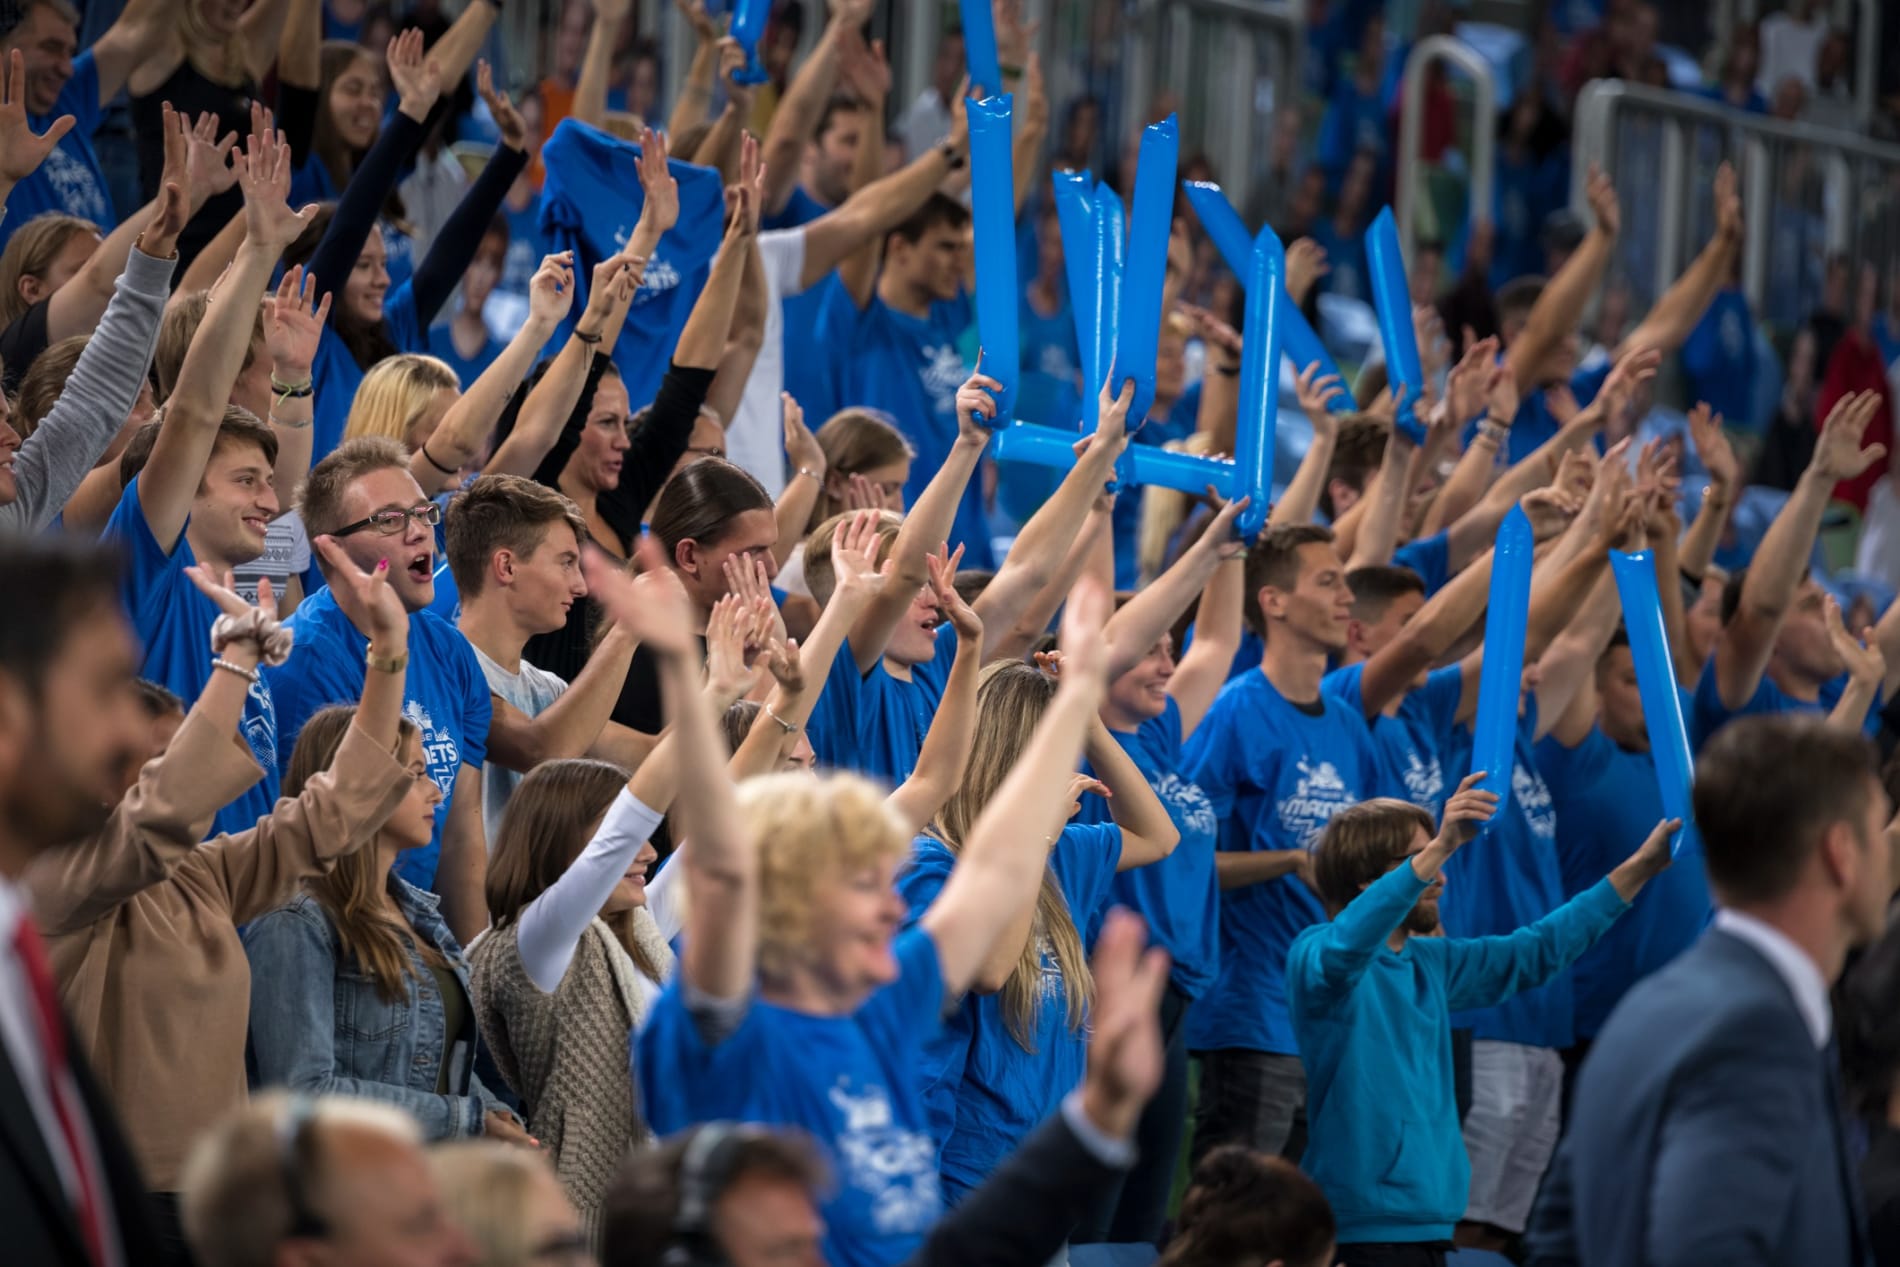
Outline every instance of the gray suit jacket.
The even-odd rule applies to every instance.
[[[1790,990],[1756,948],[1714,928],[1678,959],[1631,990],[1598,1037],[1581,1072],[1568,1128],[1537,1204],[1527,1240],[1536,1267],[1715,1267],[1863,1267],[1869,1255],[1857,1184],[1845,1142],[1833,1049],[1817,1052]]]

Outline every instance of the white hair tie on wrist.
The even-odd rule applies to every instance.
[[[294,640],[294,630],[277,620],[268,617],[259,609],[253,608],[240,615],[221,613],[211,628],[211,642],[214,655],[221,655],[233,642],[248,641],[256,646],[260,663],[273,667],[281,666],[290,656]]]

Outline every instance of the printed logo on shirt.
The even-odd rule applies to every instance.
[[[632,302],[636,306],[652,301],[660,295],[679,286],[682,279],[677,267],[664,257],[655,254],[648,262],[643,273],[641,285],[636,291]],[[616,229],[612,239],[617,247],[624,249],[630,239],[631,230],[623,225]]]
[[[1556,820],[1552,796],[1540,775],[1518,763],[1513,770],[1513,795],[1533,834],[1542,839],[1556,840]]]
[[[933,409],[940,414],[954,414],[956,392],[968,376],[968,372],[960,354],[952,343],[924,348],[924,355],[927,361],[921,375],[923,385],[932,398]]]
[[[258,763],[266,770],[277,769],[277,731],[273,699],[267,681],[260,675],[258,680],[251,683],[247,691],[248,701],[254,708],[248,706],[241,724],[241,730]]]
[[[437,728],[427,709],[420,701],[411,700],[404,703],[403,716],[420,732],[423,755],[431,777],[437,784],[446,799],[452,794],[461,763],[459,748],[452,734],[445,728]]]
[[[1163,772],[1152,784],[1155,794],[1170,810],[1179,824],[1184,835],[1190,831],[1212,837],[1218,834],[1218,818],[1210,802],[1198,784],[1182,778],[1172,772]]]
[[[1428,761],[1422,760],[1416,750],[1407,753],[1407,766],[1401,775],[1407,791],[1407,798],[1415,805],[1436,810],[1445,790],[1445,782],[1440,763],[1434,753]]]
[[[115,219],[105,195],[93,173],[86,165],[73,158],[62,145],[56,145],[40,166],[53,188],[59,208],[69,214],[104,225],[111,225]]]
[[[897,1126],[886,1089],[877,1085],[856,1087],[850,1074],[841,1076],[828,1094],[842,1121],[835,1140],[845,1183],[870,1197],[870,1217],[878,1233],[892,1235],[925,1232],[942,1212],[935,1143],[925,1133]]]
[[[1038,368],[1040,373],[1059,378],[1069,378],[1076,374],[1077,368],[1069,356],[1065,346],[1055,343],[1046,343],[1041,347]]]
[[[1302,847],[1313,848],[1332,817],[1360,799],[1347,786],[1334,765],[1327,761],[1311,762],[1301,757],[1296,766],[1299,775],[1293,795],[1276,803],[1275,813],[1287,837],[1299,841]]]

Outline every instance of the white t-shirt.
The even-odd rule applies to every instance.
[[[1810,94],[1815,86],[1819,48],[1828,34],[1828,24],[1818,11],[1810,22],[1804,23],[1785,11],[1770,14],[1761,21],[1759,28],[1760,68],[1757,87],[1772,100],[1777,85],[1786,77],[1795,77]]]
[[[805,256],[805,231],[804,227],[761,233],[759,243],[767,291],[762,343],[736,413],[726,426],[727,459],[753,475],[775,501],[786,483],[781,394],[784,385],[783,298],[801,293]],[[815,429],[823,420],[811,418],[807,423]]]
[[[1900,591],[1900,496],[1896,496],[1893,480],[1887,477],[1876,484],[1871,491],[1855,556],[1854,571],[1880,580],[1890,587]]]
[[[530,718],[535,717],[553,705],[568,688],[568,683],[558,676],[523,660],[518,673],[510,673],[470,643],[491,692]],[[483,814],[486,839],[492,851],[504,812],[513,792],[525,776],[490,760],[483,767]]]

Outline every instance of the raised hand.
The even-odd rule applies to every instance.
[[[1881,405],[1881,397],[1877,392],[1870,391],[1844,397],[1834,405],[1823,425],[1809,469],[1830,484],[1857,477],[1887,453],[1884,445],[1874,444],[1862,449],[1861,442],[1870,421]]]
[[[1830,595],[1825,601],[1825,618],[1828,634],[1848,673],[1857,682],[1878,685],[1885,680],[1886,666],[1884,655],[1874,639],[1872,628],[1863,630],[1858,638],[1846,629],[1838,601]]]
[[[574,286],[572,251],[563,251],[546,256],[530,281],[529,292],[530,317],[552,328],[565,318],[571,308]]]
[[[500,92],[494,86],[492,72],[488,62],[484,59],[477,64],[477,89],[495,122],[503,145],[520,152],[526,152],[529,141],[527,124],[508,94]]]
[[[1238,557],[1246,551],[1247,543],[1238,536],[1235,526],[1238,517],[1251,503],[1250,495],[1229,501],[1222,499],[1211,484],[1206,489],[1206,502],[1217,510],[1195,546],[1214,550],[1222,561]]]
[[[1472,771],[1461,783],[1446,803],[1437,840],[1447,854],[1469,842],[1495,814],[1499,803],[1498,795],[1481,789],[1478,785],[1487,776],[1485,771]]]
[[[1105,382],[1100,392],[1097,426],[1094,439],[1115,446],[1116,455],[1127,438],[1127,421],[1134,394],[1134,381],[1126,378],[1115,395],[1110,395],[1110,383]]]
[[[720,23],[709,15],[703,0],[674,0],[676,7],[685,18],[693,30],[697,41],[702,44],[714,42],[720,36]]]
[[[185,166],[182,174],[183,186],[195,206],[200,208],[212,197],[225,193],[236,184],[238,173],[231,163],[231,154],[239,135],[233,130],[220,139],[218,135],[219,117],[207,112],[186,129],[184,116],[178,115],[178,126],[185,131]],[[169,169],[161,178],[161,183],[173,177]],[[168,131],[172,123],[169,113],[164,121]],[[169,168],[170,155],[168,146],[167,159]]]
[[[1461,427],[1485,408],[1487,397],[1492,389],[1494,376],[1502,377],[1506,370],[1496,362],[1498,339],[1494,336],[1481,340],[1467,340],[1466,351],[1448,373],[1446,399],[1452,423]]]
[[[1743,233],[1743,213],[1736,172],[1731,163],[1725,161],[1719,167],[1713,182],[1714,203],[1718,236],[1732,247],[1740,245]]]
[[[736,39],[726,35],[718,40],[718,75],[726,90],[729,109],[736,110],[740,117],[750,117],[755,94],[755,86],[741,81],[740,74],[748,64],[748,55]]]
[[[418,122],[427,118],[444,89],[440,65],[425,56],[422,31],[412,28],[392,38],[387,46],[386,63],[392,83],[398,92],[399,110]]]
[[[881,493],[864,474],[853,472],[847,478],[846,489],[843,501],[845,510],[881,510],[885,504]]]
[[[396,655],[407,649],[409,615],[400,598],[388,583],[389,560],[381,559],[373,570],[364,573],[333,538],[322,534],[312,542],[329,565],[328,574],[333,598],[358,632],[364,635],[379,654]]]
[[[1330,264],[1324,247],[1311,237],[1300,237],[1287,246],[1285,284],[1288,295],[1298,304],[1303,304],[1315,285],[1330,272]]]
[[[1113,1138],[1130,1138],[1146,1105],[1160,1085],[1166,1066],[1165,1047],[1159,1021],[1159,1003],[1167,985],[1171,960],[1164,949],[1149,946],[1141,917],[1124,908],[1111,909],[1099,934],[1091,962],[1095,986],[1082,1105],[1092,1124]]]
[[[1243,344],[1240,332],[1205,308],[1183,303],[1178,306],[1178,311],[1189,319],[1199,337],[1210,347],[1218,347],[1237,362],[1242,352]]]
[[[1638,389],[1654,378],[1661,364],[1661,353],[1655,350],[1638,348],[1631,351],[1616,362],[1603,384],[1596,404],[1601,407],[1603,423],[1613,422],[1627,411]]]
[[[1088,794],[1096,794],[1105,799],[1112,799],[1112,791],[1101,781],[1091,776],[1079,773],[1071,775],[1068,790],[1070,806],[1067,817],[1073,818],[1081,809],[1081,797]]]
[[[935,553],[926,556],[929,585],[941,611],[952,627],[961,643],[980,644],[984,629],[982,620],[956,589],[954,583],[964,551],[962,544],[951,553],[945,544]]]
[[[1023,128],[1028,131],[1046,135],[1049,119],[1049,104],[1039,52],[1032,49],[1026,58],[1024,78],[1017,101]]]
[[[822,487],[828,468],[828,460],[822,447],[811,430],[806,426],[803,408],[789,392],[781,391],[784,446],[793,471],[810,470]]]
[[[668,166],[668,152],[666,139],[648,127],[641,133],[638,172],[645,200],[640,217],[656,237],[671,229],[677,222],[679,211],[678,185]]]
[[[609,313],[618,305],[629,304],[641,281],[645,265],[645,258],[617,253],[607,257],[594,267],[589,299],[575,329],[592,334],[599,333],[608,320]]]
[[[189,171],[190,147],[190,130],[186,118],[164,103],[162,107],[162,135],[164,159],[159,192],[152,217],[139,236],[147,253],[159,257],[167,257],[173,254],[177,237],[192,214],[191,176]]]
[[[1554,475],[1552,487],[1575,498],[1580,509],[1594,488],[1597,477],[1598,463],[1593,454],[1580,450],[1572,450],[1564,455]]]
[[[1025,20],[1023,0],[992,0],[991,7],[1000,65],[1023,67],[1029,56],[1034,37],[1039,29],[1039,23]],[[985,85],[993,93],[1002,91],[1004,85]]]
[[[273,375],[283,383],[294,385],[309,381],[323,325],[329,313],[333,292],[325,292],[319,301],[315,298],[316,280],[299,265],[286,271],[274,296],[264,302],[266,349],[272,359]]]
[[[1063,610],[1058,641],[1063,656],[1061,679],[1064,683],[1079,680],[1098,687],[1105,685],[1108,660],[1107,646],[1102,632],[1112,608],[1112,597],[1096,578],[1084,575],[1070,591]]]
[[[881,543],[881,510],[859,510],[841,521],[834,530],[831,556],[835,580],[834,593],[869,599],[881,592],[893,573],[894,560],[888,559],[881,566],[876,562]]]
[[[728,555],[722,564],[729,592],[738,594],[752,605],[752,610],[763,613],[771,627],[767,633],[780,639],[787,637],[782,617],[772,597],[770,583],[763,560],[757,557]],[[763,645],[761,640],[754,645]]]
[[[1315,361],[1302,369],[1296,379],[1299,404],[1315,431],[1330,436],[1337,432],[1337,419],[1329,410],[1330,402],[1348,396],[1347,391],[1337,373],[1320,374],[1321,362]]]
[[[719,697],[729,701],[739,699],[749,690],[755,675],[747,663],[747,637],[753,625],[753,614],[744,600],[732,593],[717,599],[708,618],[705,633],[707,648],[706,670],[708,688]]]
[[[247,242],[277,255],[297,239],[318,209],[314,203],[294,211],[285,204],[290,185],[292,153],[280,134],[266,131],[251,135],[248,147],[239,160],[239,182],[244,194]]]
[[[1428,391],[1437,374],[1449,361],[1450,345],[1445,335],[1442,320],[1433,304],[1413,304],[1412,318],[1416,343],[1419,350]]]
[[[1670,839],[1682,825],[1679,819],[1667,819],[1657,824],[1640,846],[1627,860],[1612,870],[1607,877],[1624,901],[1631,901],[1647,881],[1653,878],[1671,865]]]
[[[70,113],[54,118],[43,135],[34,133],[25,115],[26,75],[22,50],[14,49],[9,52],[4,66],[0,66],[0,183],[10,186],[32,174],[77,121]]]
[[[1531,491],[1519,500],[1519,505],[1530,522],[1535,541],[1540,543],[1562,534],[1581,510],[1583,502],[1581,496],[1553,485]]]
[[[585,550],[582,563],[590,594],[610,620],[631,632],[640,642],[661,653],[696,657],[693,608],[683,586],[666,562],[665,553],[654,535],[644,534],[635,546],[635,561],[642,571],[636,577],[592,545]]]
[[[760,229],[764,200],[763,184],[765,171],[757,138],[748,132],[742,142],[737,184],[728,193],[737,192],[736,224],[728,226],[728,236],[737,241],[756,237]]]
[[[1589,168],[1586,184],[1586,200],[1591,209],[1598,229],[1610,237],[1616,237],[1620,232],[1620,203],[1617,192],[1609,177],[1594,162]]]
[[[1488,419],[1495,423],[1508,427],[1514,422],[1521,402],[1515,376],[1506,365],[1496,364],[1491,367],[1485,382],[1484,406]]]
[[[1741,467],[1723,428],[1723,419],[1705,402],[1698,402],[1687,415],[1692,443],[1699,458],[1708,469],[1712,480],[1731,493],[1740,487],[1742,478]]]
[[[998,425],[1003,425],[1008,421],[997,418],[998,402],[1004,390],[1000,382],[982,373],[981,368],[984,352],[980,348],[977,369],[957,390],[955,401],[959,430],[959,440],[986,446],[989,436],[987,425],[976,420],[979,414]]]
[[[892,84],[892,72],[886,56],[884,43],[880,40],[866,42],[858,31],[852,29],[838,43],[839,73],[843,85],[861,102],[877,105],[888,99]]]

